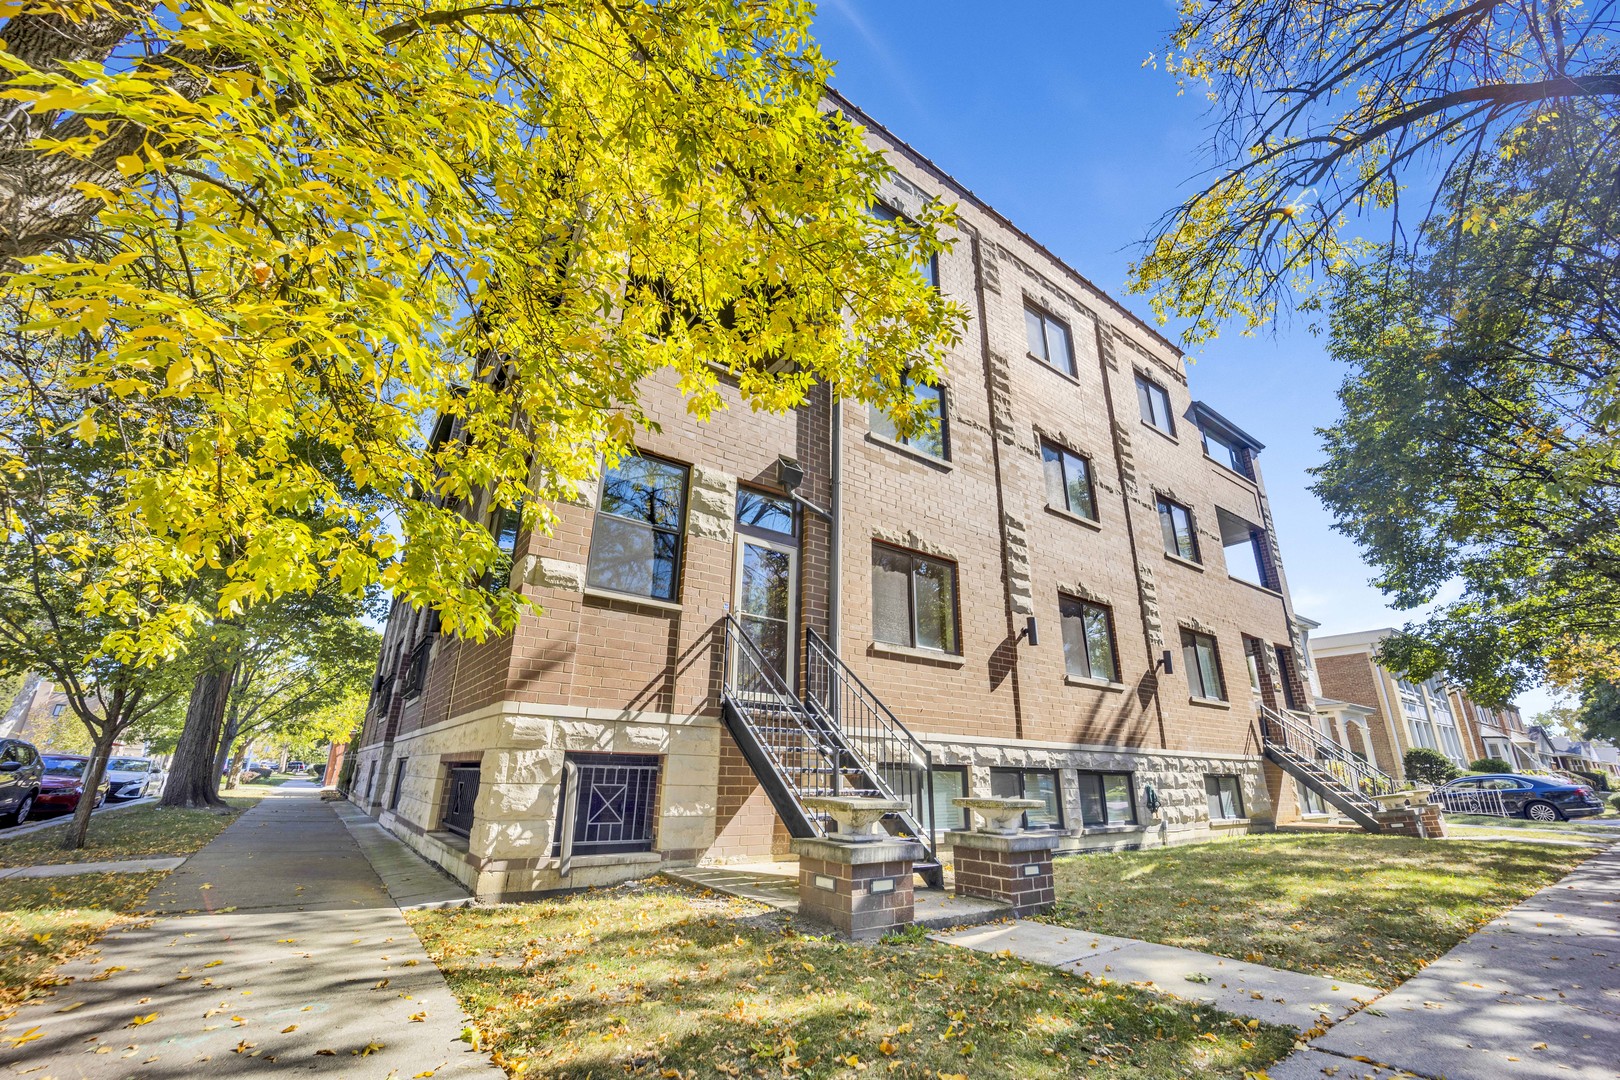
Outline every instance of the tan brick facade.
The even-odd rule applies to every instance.
[[[783,856],[788,838],[719,716],[722,620],[733,599],[737,543],[732,517],[739,487],[778,493],[778,456],[795,458],[806,474],[799,496],[837,514],[836,530],[813,512],[800,513],[796,625],[836,639],[840,655],[945,766],[965,766],[970,792],[988,794],[994,768],[1057,769],[1066,849],[1178,842],[1295,817],[1293,784],[1263,761],[1245,642],[1254,642],[1261,698],[1280,707],[1283,678],[1304,698],[1298,663],[1282,672],[1276,653],[1297,647],[1285,576],[1258,467],[1242,476],[1206,455],[1183,357],[1156,333],[904,145],[872,127],[899,174],[883,198],[902,213],[926,197],[957,203],[960,229],[938,261],[940,289],[973,313],[968,331],[949,357],[943,388],[949,459],[939,460],[873,433],[864,407],[833,404],[823,392],[792,415],[755,414],[727,389],[728,408],[703,425],[692,421],[671,377],[653,376],[641,389],[658,430],[642,433],[639,451],[689,468],[678,597],[668,604],[584,589],[595,510],[588,504],[562,506],[554,533],[519,541],[512,579],[545,608],[506,639],[473,646],[430,635],[425,617],[401,608],[390,623],[372,712],[357,745],[356,798],[429,855],[456,866],[485,895],[520,895],[644,872],[648,864]],[[570,753],[661,754],[662,779],[653,852],[575,865],[565,881],[552,850],[561,805],[559,778]],[[898,648],[875,640],[872,546],[886,544],[955,565],[957,653]],[[1102,682],[1067,674],[1059,611],[1060,595],[1109,608],[1119,678]],[[1048,504],[1043,441],[1090,460],[1095,521]],[[1131,772],[1136,822],[1094,827],[1083,823],[1079,770]],[[475,822],[464,842],[442,831],[444,766],[470,754],[483,763]],[[1260,529],[1268,589],[1229,576],[1222,544],[1222,515]],[[1066,323],[1075,371],[1060,371],[1030,354],[1025,331],[1026,305]],[[1194,697],[1181,645],[1184,630],[1216,639],[1225,701]],[[1201,560],[1166,554],[1156,502],[1161,496],[1191,508]],[[1210,772],[1242,778],[1244,818],[1210,823],[1203,780]],[[1136,380],[1140,374],[1168,393],[1173,436],[1141,419]],[[421,693],[403,694],[416,641],[432,649]],[[390,784],[402,759],[406,786],[397,800]],[[1033,615],[1040,644],[1018,636]],[[1150,783],[1161,805],[1155,814],[1147,804]]]

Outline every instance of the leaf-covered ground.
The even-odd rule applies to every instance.
[[[1597,849],[1509,842],[1439,841],[1360,834],[1254,837],[1168,849],[1079,856],[1056,860],[1057,905],[1048,920],[1104,934],[1143,939],[1384,988],[1396,986],[1504,910],[1557,880]]]
[[[472,1035],[515,1075],[530,1077],[645,1076],[666,1078],[754,1076],[951,1078],[963,1076],[1130,1078],[1237,1077],[1267,1065],[1291,1049],[1292,1034],[1129,988],[1100,984],[1021,961],[935,944],[916,933],[869,946],[804,935],[758,905],[696,894],[670,885],[641,883],[531,904],[407,914],[476,1027]]]
[[[110,926],[130,920],[139,909],[146,894],[163,873],[95,874],[0,881],[0,1016],[9,1015],[18,1005],[54,986],[50,971],[94,943]]]
[[[69,851],[60,847],[67,823],[11,839],[0,836],[0,867],[7,867],[164,857],[189,855],[210,841],[256,799],[227,799],[233,809],[230,813],[160,807],[154,804],[93,814],[83,849]]]

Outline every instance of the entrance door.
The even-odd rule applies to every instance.
[[[791,501],[742,489],[738,496],[738,522],[733,612],[768,663],[789,687],[793,687],[797,618],[798,548],[794,508]]]

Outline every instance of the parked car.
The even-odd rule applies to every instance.
[[[1472,793],[1500,795],[1506,814],[1522,816],[1530,820],[1548,822],[1601,814],[1604,808],[1602,801],[1589,786],[1570,783],[1554,778],[1525,776],[1516,774],[1489,774],[1462,777],[1442,785],[1435,792],[1443,803],[1449,797],[1461,803]]]
[[[18,826],[27,820],[35,807],[42,785],[43,765],[40,755],[31,744],[18,740],[0,740],[0,824]]]
[[[301,774],[307,772],[310,767],[307,763],[299,761],[295,761],[287,763],[286,772],[294,774]]]
[[[41,811],[73,812],[84,793],[83,783],[90,760],[86,756],[47,754],[42,756],[44,768],[37,805]],[[100,807],[107,798],[111,783],[104,777],[94,795],[94,807]]]
[[[105,774],[110,784],[109,798],[117,800],[141,798],[156,791],[160,775],[153,762],[148,759],[135,757],[114,757],[109,760]]]

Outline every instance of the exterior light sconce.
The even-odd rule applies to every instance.
[[[1172,650],[1167,649],[1162,652],[1160,659],[1154,665],[1155,670],[1162,669],[1163,673],[1167,675],[1173,674]]]
[[[1038,646],[1038,630],[1037,621],[1034,616],[1028,616],[1024,627],[1015,638],[1015,642],[1027,638],[1030,646]]]

